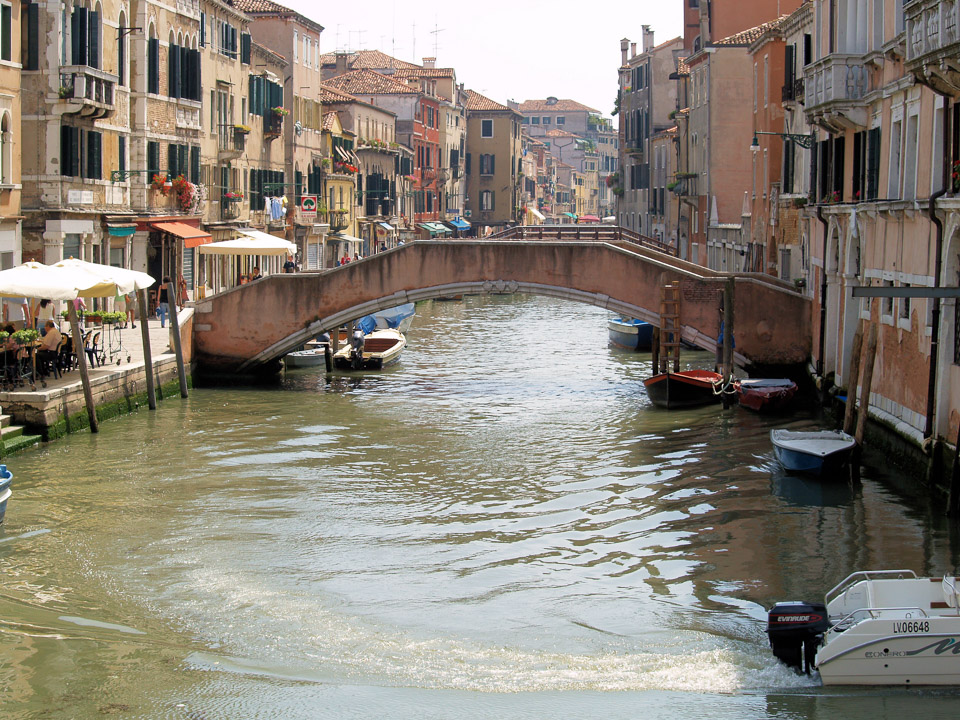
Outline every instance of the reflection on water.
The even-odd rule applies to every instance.
[[[607,349],[605,311],[534,297],[470,297],[461,303],[422,303],[401,363],[381,373],[325,375],[315,368],[290,372],[276,388],[195,390],[189,400],[105,423],[100,434],[74,436],[14,462],[16,491],[0,541],[0,649],[10,717],[90,717],[118,711],[132,717],[317,717],[319,707],[330,717],[527,717],[592,716],[635,717],[637,706],[670,717],[876,717],[907,704],[935,714],[952,695],[894,691],[829,693],[772,661],[763,632],[766,606],[778,599],[815,598],[851,571],[872,567],[909,567],[931,575],[952,569],[950,538],[940,517],[896,495],[867,466],[860,486],[825,485],[781,473],[773,459],[767,435],[773,426],[813,427],[813,415],[773,420],[734,408],[663,412],[649,406],[640,381],[649,374],[649,356]],[[686,352],[685,363],[707,368],[712,355]]]

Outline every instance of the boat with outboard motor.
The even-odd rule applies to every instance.
[[[768,611],[767,632],[774,655],[786,664],[802,672],[818,669],[823,685],[960,685],[960,596],[957,576],[919,577],[911,570],[856,571],[825,594],[824,603],[779,602]]]
[[[400,331],[391,328],[376,330],[366,333],[358,327],[354,332],[349,343],[333,355],[334,368],[345,370],[363,370],[374,369],[378,370],[398,362],[401,354],[406,344],[406,339]]]

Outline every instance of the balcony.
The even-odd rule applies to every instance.
[[[800,77],[795,79],[791,82],[786,83],[782,88],[782,103],[791,103],[798,102],[802,104],[804,101],[804,78]]]
[[[77,113],[84,117],[96,118],[109,117],[115,112],[115,87],[119,76],[88,66],[61,66],[60,71],[60,81],[59,98],[69,106],[66,114]]]
[[[246,139],[248,131],[240,129],[236,126],[231,124],[227,124],[218,126],[218,157],[220,161],[229,161],[238,158],[244,153],[245,149]]]
[[[697,185],[698,175],[694,173],[678,173],[673,184],[667,186],[669,190],[679,197],[691,197],[697,195]]]
[[[283,122],[283,115],[272,113],[265,117],[263,122],[264,130],[264,136],[268,139],[273,139],[278,137],[282,134]]]
[[[635,160],[639,163],[643,164],[645,157],[645,149],[642,147],[635,147],[631,148],[625,148],[624,153],[629,156]]]
[[[906,36],[906,57],[904,63],[905,69],[913,74],[918,81],[938,91],[947,93],[956,97],[960,92],[960,0],[908,0],[904,5]]]
[[[239,218],[241,207],[241,203],[225,199],[221,201],[221,220],[233,220]]]
[[[832,133],[841,133],[846,130],[865,130],[868,122],[868,108],[864,99],[870,90],[869,74],[861,55],[831,54],[811,64],[804,68],[804,100],[806,117],[810,124],[815,124]]]

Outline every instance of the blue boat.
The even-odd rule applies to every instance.
[[[6,465],[0,464],[0,524],[2,524],[5,516],[7,503],[12,493],[10,486],[14,475],[8,470]]]
[[[828,477],[838,472],[848,463],[856,445],[856,440],[848,434],[838,430],[830,431],[791,431],[783,429],[775,429],[770,431],[770,436],[776,458],[788,471]]]
[[[630,350],[648,350],[651,348],[654,325],[641,320],[619,317],[610,319],[608,323],[609,343],[617,347]]]

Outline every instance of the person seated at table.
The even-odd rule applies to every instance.
[[[37,349],[37,367],[45,370],[48,366],[56,363],[58,351],[62,336],[55,323],[51,320],[46,320],[45,327],[46,332],[40,340]]]

